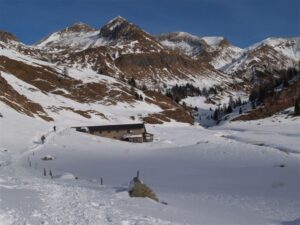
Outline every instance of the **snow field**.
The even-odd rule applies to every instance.
[[[300,218],[299,175],[299,153],[278,151],[271,143],[281,144],[290,149],[299,144],[299,120],[292,118],[284,120],[283,116],[279,116],[275,119],[283,121],[273,123],[274,118],[253,122],[244,122],[226,123],[212,129],[173,123],[157,126],[147,126],[147,130],[155,135],[155,141],[151,143],[137,144],[108,139],[77,132],[57,123],[57,132],[53,131],[52,124],[23,116],[3,107],[0,111],[5,115],[0,121],[1,130],[0,149],[0,211],[1,225],[16,224],[135,224],[223,224],[265,224],[283,225],[288,224],[296,225]],[[126,192],[129,180],[135,175],[137,170],[140,171],[141,179],[155,191],[159,199],[167,204],[157,203],[148,199],[131,199]],[[54,156],[53,160],[44,161],[40,159],[46,155]],[[40,139],[42,134],[46,135],[46,142],[42,146]],[[261,135],[265,141],[264,145],[258,145]],[[43,176],[43,168],[47,170],[47,177]],[[98,183],[103,176],[104,186]],[[48,175],[51,169],[54,179]],[[285,135],[288,139],[280,138]],[[64,179],[66,174],[69,179]]]

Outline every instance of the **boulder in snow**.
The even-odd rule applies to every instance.
[[[160,201],[159,200],[156,195],[152,190],[152,189],[142,182],[138,177],[134,177],[130,183],[129,186],[129,193],[130,197],[147,197],[156,201]]]
[[[50,160],[54,160],[56,158],[50,155],[47,155],[41,158],[41,159],[46,161]]]

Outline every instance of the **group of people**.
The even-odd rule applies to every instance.
[[[45,135],[42,135],[41,138],[41,143],[44,144],[46,139]],[[53,131],[56,132],[56,126],[53,126]]]

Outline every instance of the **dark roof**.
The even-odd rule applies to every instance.
[[[142,129],[144,128],[144,124],[142,123],[138,124],[126,124],[114,125],[96,126],[88,126],[74,127],[72,127],[77,129],[84,128],[88,128],[90,132],[95,131],[100,131],[117,130],[123,130],[138,129]]]

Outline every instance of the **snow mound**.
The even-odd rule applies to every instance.
[[[11,225],[13,224],[13,220],[12,216],[8,215],[6,215],[0,214],[0,224],[3,225]]]
[[[64,173],[60,175],[59,174],[56,178],[63,180],[73,180],[78,179],[76,176],[71,173],[66,173],[68,172]]]

